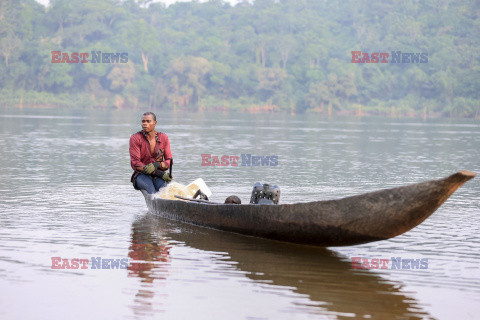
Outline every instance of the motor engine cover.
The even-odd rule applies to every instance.
[[[280,197],[280,189],[277,185],[261,184],[260,182],[256,182],[253,188],[251,197],[250,204],[278,204]]]

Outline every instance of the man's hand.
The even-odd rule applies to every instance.
[[[169,174],[168,172],[156,171],[155,173],[155,177],[156,176],[161,178],[168,183],[172,181],[172,179]]]
[[[155,173],[153,172],[161,167],[161,164],[157,162],[153,162],[155,163],[151,163],[143,167],[143,171],[144,173],[149,175],[153,173]]]
[[[160,169],[163,171],[167,169],[168,169],[168,167],[167,163],[162,161],[160,164]]]
[[[169,174],[170,173],[164,172],[162,178],[164,180],[168,183],[172,181],[172,179]]]

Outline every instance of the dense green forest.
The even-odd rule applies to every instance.
[[[246,1],[233,6],[220,0],[184,2],[168,6],[150,1],[90,0],[52,0],[49,6],[45,7],[32,0],[0,0],[0,106],[33,106],[168,109],[200,111],[204,110],[281,111],[293,113],[320,112],[331,114],[370,114],[394,116],[417,116],[480,117],[480,2],[476,0],[410,0],[398,1],[366,0],[349,1],[311,0],[257,0],[252,3]],[[389,63],[352,63],[352,51],[390,53]],[[392,51],[406,53],[427,53],[427,62],[391,63]],[[58,61],[66,61],[61,53],[89,53],[88,63],[52,63],[52,51],[60,51]],[[92,54],[99,52],[117,54],[128,53],[128,61],[109,63],[92,63]]]

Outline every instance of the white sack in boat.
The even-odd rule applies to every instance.
[[[188,198],[192,198],[199,189],[205,194],[209,197],[213,194],[212,193],[205,183],[202,178],[198,178],[187,186],[181,184],[173,181],[166,186],[168,187],[161,188],[157,194],[158,197],[163,199],[180,200],[174,196],[176,195]]]

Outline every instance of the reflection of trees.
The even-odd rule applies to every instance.
[[[152,302],[155,290],[151,289],[155,279],[162,280],[166,279],[166,274],[168,273],[169,257],[169,248],[168,243],[163,237],[156,221],[148,216],[135,221],[132,226],[131,244],[129,248],[129,253],[130,263],[128,267],[130,277],[139,277],[142,283],[135,297],[135,303],[133,307],[136,314],[141,315],[152,312]]]

